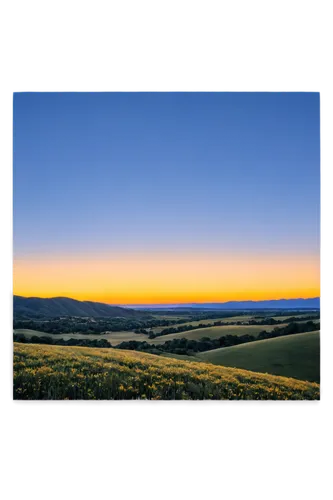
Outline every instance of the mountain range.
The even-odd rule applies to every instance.
[[[88,301],[79,301],[74,299],[63,297],[47,298],[29,297],[25,297],[14,295],[13,300],[13,306],[14,316],[19,315],[23,315],[29,317],[43,316],[48,317],[69,316],[86,317],[114,317],[133,318],[146,317],[149,313],[128,308],[113,306],[103,303]]]
[[[320,309],[320,297],[316,297],[312,298],[285,299],[254,301],[231,301],[220,303],[197,303],[175,304],[161,304],[139,305],[132,305],[131,307],[135,309],[203,309],[226,310],[262,309]]]

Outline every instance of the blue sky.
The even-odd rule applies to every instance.
[[[230,251],[319,254],[320,166],[319,133],[319,93],[20,93],[14,95],[14,252],[16,256],[64,253],[130,251],[162,251],[179,252],[204,251],[223,252]]]
[[[234,249],[245,244],[250,251],[258,246],[278,250],[294,248],[302,251],[317,252],[320,244],[321,168],[320,94],[314,91],[255,92],[237,91],[16,91],[13,96],[13,161],[14,251],[18,253],[63,250],[69,246],[74,252],[76,247],[125,248],[156,248],[177,245],[185,249],[210,246]]]

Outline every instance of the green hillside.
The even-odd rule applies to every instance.
[[[204,361],[220,365],[245,369],[253,371],[285,376],[319,383],[320,377],[320,350],[319,331],[298,334],[248,343],[235,346],[208,351],[201,353],[199,357]]]
[[[20,344],[14,343],[14,399],[172,399],[319,399],[319,385],[307,382],[207,364],[173,359],[131,351],[77,347],[70,347],[30,344]]]

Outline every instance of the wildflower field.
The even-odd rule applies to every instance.
[[[174,359],[132,351],[78,347],[26,344],[14,343],[14,399],[37,400],[90,399],[107,400],[111,399],[192,400],[204,399],[223,400],[243,399],[254,400],[264,400],[277,399],[288,400],[319,399],[319,384],[293,379],[203,363]]]

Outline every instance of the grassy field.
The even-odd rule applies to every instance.
[[[172,359],[131,351],[77,347],[70,347],[14,343],[14,399],[194,399],[265,399],[319,399],[319,386],[312,383],[207,364]]]
[[[124,341],[136,340],[139,341],[148,341],[148,336],[144,334],[136,334],[132,331],[128,331],[112,332],[100,335],[96,334],[82,334],[78,333],[58,334],[51,334],[39,331],[32,330],[26,329],[16,329],[13,333],[19,334],[23,334],[30,339],[32,336],[36,336],[40,337],[42,336],[51,337],[54,339],[61,339],[68,340],[73,338],[78,339],[88,339],[92,340],[105,339],[109,341],[113,345],[117,345]]]
[[[301,379],[319,383],[320,375],[320,350],[319,331],[286,336],[249,343],[236,346],[208,351],[204,353],[200,353],[199,357],[204,361],[225,366],[241,368],[258,372],[268,373]]]
[[[219,337],[227,335],[234,335],[239,336],[247,334],[253,335],[255,336],[263,330],[270,331],[274,329],[277,325],[231,325],[229,326],[221,326],[202,328],[188,331],[165,335],[156,338],[148,341],[149,343],[154,344],[160,344],[170,340],[184,338],[194,340],[198,340],[204,337],[208,337],[211,339],[219,338]],[[286,326],[286,324],[282,324],[278,327]]]

